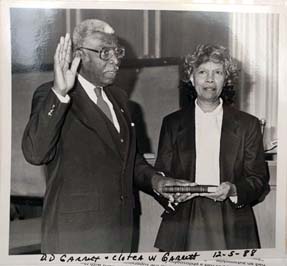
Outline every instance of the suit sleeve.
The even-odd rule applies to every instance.
[[[167,123],[163,122],[160,135],[159,147],[158,156],[154,168],[150,166],[142,156],[141,154],[137,154],[135,164],[135,180],[137,187],[146,192],[150,194],[154,194],[152,188],[151,180],[153,175],[157,174],[159,172],[163,172],[167,176],[169,176],[169,171],[171,160],[171,146],[168,144],[170,140],[169,139],[168,132],[166,129],[166,124]]]
[[[22,148],[25,159],[32,164],[38,165],[45,164],[52,160],[56,152],[58,142],[62,127],[69,104],[65,103],[61,103],[55,94],[52,90],[52,82],[41,86],[35,91],[32,102],[32,108],[29,120],[24,132],[22,140]]]
[[[246,135],[244,143],[244,152],[243,175],[241,179],[236,181],[235,184],[237,189],[238,201],[237,206],[248,204],[252,203],[258,200],[265,194],[269,192],[269,177],[264,157],[264,153],[262,137],[260,126],[258,119],[254,120],[249,123],[249,126],[246,131]]]
[[[136,187],[145,192],[149,194],[153,194],[152,183],[151,181],[153,176],[157,174],[157,171],[149,164],[146,161],[140,153],[137,153],[136,156],[135,163],[134,180]]]
[[[157,158],[155,164],[155,168],[159,171],[163,171],[166,175],[171,176],[171,171],[172,159],[173,151],[172,136],[171,131],[168,125],[168,121],[167,118],[164,118],[160,132],[160,134],[158,150]]]

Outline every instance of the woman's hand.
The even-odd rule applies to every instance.
[[[223,182],[217,188],[215,192],[211,193],[201,193],[200,196],[206,197],[211,199],[215,201],[223,201],[227,199],[228,197],[232,196],[236,196],[237,194],[235,185],[229,182]]]

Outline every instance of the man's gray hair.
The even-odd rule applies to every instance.
[[[107,23],[103,21],[95,19],[89,19],[83,21],[76,26],[73,32],[73,49],[74,51],[78,48],[82,46],[84,41],[86,37],[90,36],[95,33],[100,32],[108,34],[114,34],[115,32],[113,28]]]

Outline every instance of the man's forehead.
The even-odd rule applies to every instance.
[[[118,40],[116,36],[112,34],[108,34],[100,32],[96,32],[85,38],[84,43],[86,45],[93,45],[93,47],[97,47],[112,46],[117,46],[118,42]]]

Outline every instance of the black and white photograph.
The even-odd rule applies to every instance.
[[[287,153],[286,146],[287,122],[281,121],[286,111],[287,95],[284,91],[286,62],[286,11],[278,5],[250,5],[249,10],[245,6],[219,5],[169,5],[165,3],[120,4],[89,3],[74,1],[70,4],[48,1],[43,5],[10,4],[1,6],[2,20],[10,23],[2,27],[1,40],[5,49],[1,49],[1,81],[9,86],[1,88],[1,201],[2,223],[1,252],[10,264],[27,257],[27,264],[66,254],[86,255],[105,254],[109,262],[126,254],[187,254],[192,254],[202,259],[215,259],[234,256],[235,259],[285,256],[285,237]]]

